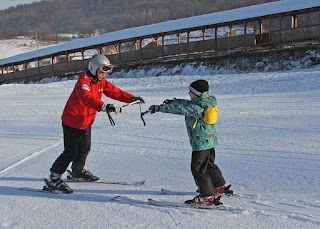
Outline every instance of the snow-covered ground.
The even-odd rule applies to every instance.
[[[142,106],[142,112],[153,104],[159,104],[167,98],[188,98],[188,84],[194,80],[203,78],[209,81],[211,92],[217,96],[220,116],[217,126],[219,142],[216,161],[220,167],[227,182],[232,185],[233,191],[245,194],[243,198],[229,197],[221,197],[224,204],[232,207],[235,211],[202,210],[152,206],[147,204],[147,198],[153,198],[159,200],[182,201],[193,197],[193,193],[196,189],[190,170],[191,149],[189,145],[183,116],[158,113],[145,115],[146,126],[141,122],[139,105],[126,107],[122,114],[113,115],[116,125],[112,128],[106,114],[99,113],[92,129],[92,149],[87,161],[86,168],[106,180],[123,181],[147,180],[143,186],[133,186],[81,183],[69,183],[75,190],[75,194],[61,195],[21,191],[21,187],[43,188],[43,177],[48,177],[50,166],[63,149],[62,130],[60,117],[66,101],[74,86],[75,80],[29,84],[9,84],[0,86],[0,146],[0,198],[1,202],[0,215],[0,228],[125,228],[244,228],[248,229],[265,228],[320,228],[319,170],[320,160],[320,77],[320,68],[313,69],[266,73],[234,74],[227,74],[196,76],[189,75],[133,78],[114,78],[110,80],[120,87],[137,95],[145,95],[148,99],[147,104]],[[168,196],[160,194],[161,188],[187,192],[186,195]],[[113,201],[109,200],[118,194],[138,201]],[[114,101],[104,98],[109,104]]]

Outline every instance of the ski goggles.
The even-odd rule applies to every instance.
[[[111,73],[113,69],[113,65],[110,65],[106,66],[108,65],[104,65],[99,68],[99,69],[105,73]]]

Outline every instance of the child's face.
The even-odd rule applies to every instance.
[[[189,95],[191,100],[197,97],[196,95],[189,91]]]

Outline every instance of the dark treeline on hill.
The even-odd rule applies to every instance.
[[[129,0],[42,0],[44,1],[19,5],[4,10],[0,10],[0,39],[4,39],[13,38],[19,36],[31,36],[30,31],[36,31],[40,40],[49,40],[52,34],[60,34],[64,33],[73,34],[80,34],[80,36],[91,36],[97,33],[104,33],[149,24],[193,16],[237,8],[257,4],[276,1],[276,0],[210,0],[137,0],[133,1]]]

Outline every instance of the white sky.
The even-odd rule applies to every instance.
[[[29,4],[33,2],[37,2],[42,0],[0,0],[0,10],[3,10],[8,8],[11,7],[17,6],[19,4]]]

